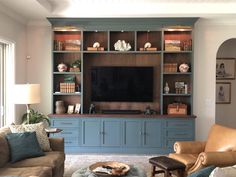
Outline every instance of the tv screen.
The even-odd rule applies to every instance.
[[[114,102],[153,102],[153,67],[92,67],[91,72],[91,100],[99,102],[99,101]]]

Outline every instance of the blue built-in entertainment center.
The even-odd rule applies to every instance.
[[[194,24],[198,18],[48,18],[52,25],[53,44],[52,59],[52,112],[49,116],[53,127],[63,129],[60,133],[50,134],[53,136],[65,138],[65,147],[67,152],[148,153],[163,154],[173,151],[173,145],[175,141],[182,141],[195,140],[195,116],[193,112],[193,29]],[[58,106],[58,101],[63,101],[66,112],[61,111]],[[189,68],[183,70],[183,66]]]

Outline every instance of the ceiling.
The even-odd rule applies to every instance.
[[[13,16],[26,22],[30,22],[40,20],[46,20],[46,17],[174,17],[198,17],[229,18],[236,17],[236,0],[0,0],[0,11],[2,11],[9,15]]]

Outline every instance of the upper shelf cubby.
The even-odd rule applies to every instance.
[[[133,31],[110,31],[110,51],[133,51],[135,50],[135,32]],[[124,46],[124,42],[127,47],[124,47],[125,48],[124,50],[122,49],[123,47],[121,46]],[[115,44],[116,44],[117,48],[115,48]],[[127,46],[130,46],[130,49],[128,49],[129,47]]]
[[[137,34],[137,51],[160,51],[161,49],[161,31],[138,31]]]
[[[170,29],[164,31],[164,41],[163,39],[164,45],[164,50],[167,51],[192,51],[192,31],[189,29],[178,29],[174,30]]]
[[[83,50],[86,51],[107,51],[108,49],[108,32],[106,31],[84,31],[83,36]]]
[[[54,51],[80,51],[81,49],[81,31],[54,31]]]

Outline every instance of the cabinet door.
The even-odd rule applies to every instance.
[[[139,120],[126,120],[128,121],[124,121],[124,146],[135,147],[140,147],[142,144],[141,137],[142,139],[142,125],[141,127],[142,122]]]
[[[143,145],[147,147],[161,147],[162,143],[161,145],[161,121],[155,120],[148,120],[143,122],[143,130],[144,128],[143,135]]]
[[[101,133],[101,125],[100,120],[92,119],[86,119],[82,120],[82,146],[100,146]]]
[[[121,122],[118,120],[103,120],[102,123],[102,129],[103,127],[102,136],[102,145],[105,146],[111,146],[115,147],[116,146],[120,146],[121,142]]]

